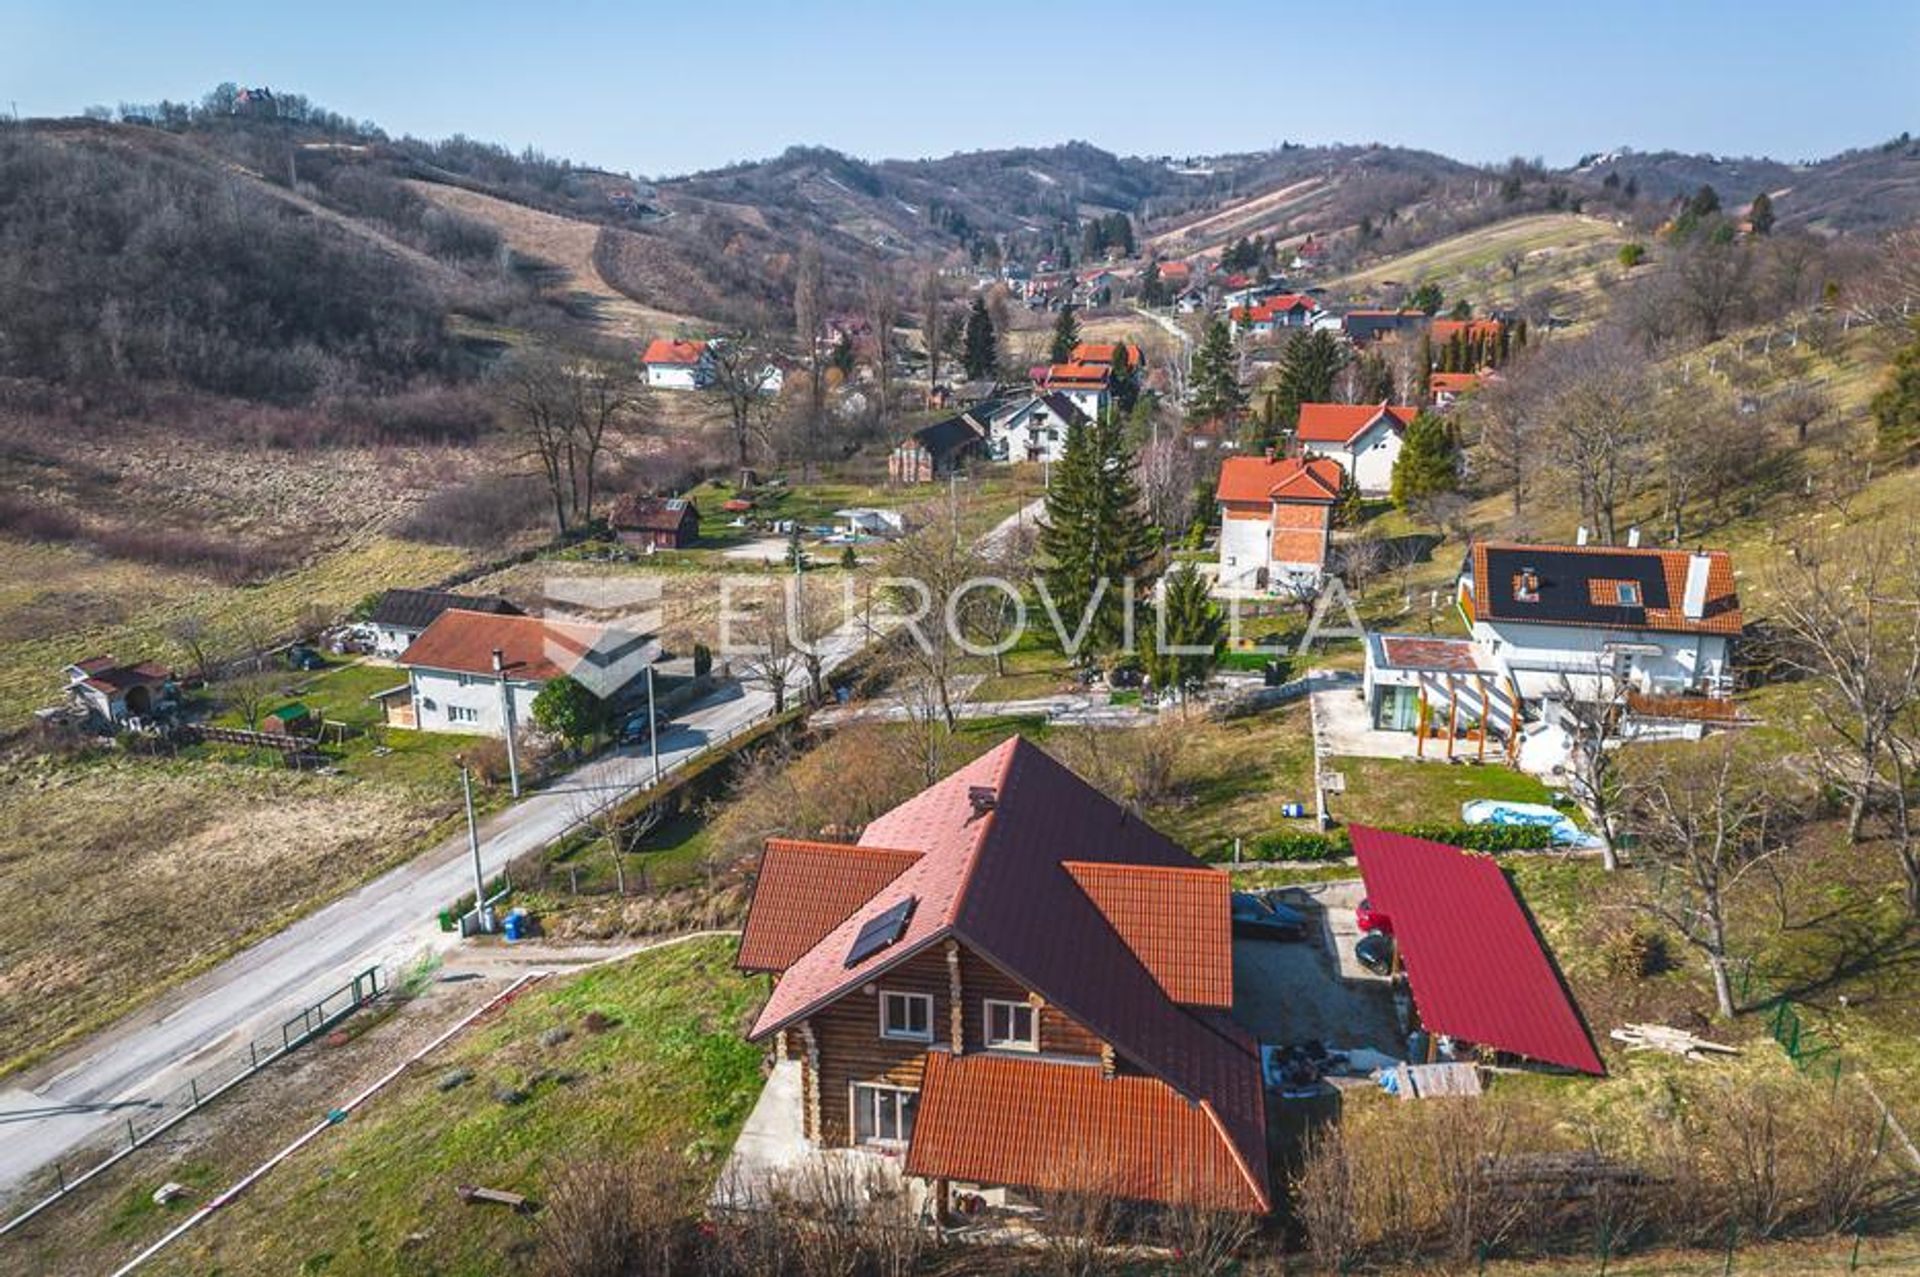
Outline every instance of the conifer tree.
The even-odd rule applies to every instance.
[[[1143,275],[1140,294],[1142,305],[1149,307],[1157,307],[1166,304],[1165,286],[1161,278],[1159,262],[1150,262]]]
[[[1920,442],[1920,324],[1915,324],[1913,341],[1897,354],[1881,388],[1871,400],[1870,409],[1880,442],[1889,448],[1910,449]]]
[[[971,304],[964,330],[963,365],[969,379],[979,379],[994,376],[998,362],[998,347],[994,324],[983,297],[976,296]]]
[[[1131,413],[1138,399],[1140,386],[1138,372],[1132,363],[1128,345],[1124,341],[1115,343],[1115,350],[1109,378],[1109,388],[1116,413],[1123,415]]]
[[[1314,329],[1294,336],[1283,353],[1276,385],[1275,406],[1285,427],[1291,429],[1297,420],[1300,406],[1307,403],[1331,402],[1336,380],[1345,363],[1346,354],[1329,330]]]
[[[1193,356],[1190,372],[1190,412],[1197,420],[1233,422],[1246,405],[1246,393],[1240,385],[1230,330],[1224,320],[1216,318],[1209,325]]]
[[[1775,222],[1775,216],[1770,195],[1764,191],[1756,195],[1750,206],[1748,220],[1754,234],[1764,236],[1770,232]]]
[[[1118,419],[1109,412],[1093,422],[1077,420],[1069,425],[1062,459],[1055,464],[1040,533],[1040,546],[1048,562],[1041,576],[1070,641],[1092,607],[1082,645],[1073,655],[1078,662],[1117,649],[1124,634],[1124,582],[1136,576],[1154,550],[1154,534],[1143,515],[1132,459]]]
[[[1051,340],[1049,359],[1052,364],[1065,364],[1071,362],[1073,349],[1080,343],[1080,330],[1071,305],[1063,306],[1056,320]]]
[[[1446,423],[1438,416],[1422,412],[1409,426],[1392,474],[1391,495],[1396,505],[1405,510],[1426,497],[1456,489],[1458,485],[1458,445]]]
[[[1139,651],[1142,668],[1157,689],[1175,691],[1182,695],[1205,683],[1215,663],[1222,630],[1221,614],[1211,599],[1206,584],[1191,563],[1181,563],[1162,580],[1162,596],[1152,620],[1140,622]],[[1206,649],[1188,653],[1177,649]]]

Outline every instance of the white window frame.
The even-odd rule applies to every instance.
[[[983,999],[982,1039],[988,1049],[1034,1052],[1039,1051],[1039,1011],[1027,1000]],[[1016,1014],[1023,1011],[1028,1015],[1030,1029],[1028,1038],[1012,1038],[996,1039],[994,1035],[994,1014],[997,1009],[1006,1009]],[[1008,1028],[1013,1028],[1013,1021],[1010,1017]]]
[[[478,725],[480,716],[479,709],[471,707],[456,705],[448,705],[446,711],[449,722],[464,725]]]
[[[887,1148],[904,1148],[910,1143],[914,1113],[917,1109],[918,1089],[885,1083],[853,1081],[849,1083],[849,1127],[852,1143],[856,1146],[875,1146]],[[861,1135],[862,1091],[871,1093],[871,1101],[877,1105],[885,1098],[892,1108],[892,1117],[898,1135],[889,1137],[876,1134],[865,1136]],[[872,1129],[878,1132],[880,1111],[877,1107],[872,1110]],[[909,1099],[914,1104],[914,1112],[908,1109]]]
[[[879,1034],[882,1039],[928,1043],[933,1041],[934,1006],[932,994],[882,989],[878,997],[879,1015]],[[919,1003],[925,1007],[925,1031],[895,1030],[890,1027],[889,1001],[897,998],[910,1004]]]

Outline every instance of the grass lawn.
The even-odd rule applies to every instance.
[[[596,1156],[626,1156],[646,1148],[670,1149],[710,1176],[718,1167],[761,1088],[761,1049],[742,1039],[747,1016],[764,994],[763,983],[733,972],[730,937],[678,945],[537,986],[415,1069],[165,1254],[153,1270],[173,1273],[489,1274],[525,1268],[541,1218],[466,1206],[455,1194],[456,1184],[481,1184],[542,1198],[560,1167]],[[612,1020],[605,1032],[589,1032],[584,1017],[596,1010]],[[472,1078],[445,1092],[436,1085],[457,1068]],[[550,1046],[542,1043],[560,1028],[570,1035]]]
[[[349,660],[330,664],[328,670],[310,672],[286,671],[278,694],[264,702],[263,714],[297,701],[328,724],[343,724],[347,730],[343,739],[330,726],[323,736],[323,750],[345,774],[389,785],[423,788],[451,796],[459,791],[457,757],[483,740],[477,736],[386,727],[380,705],[369,699],[374,693],[407,683],[404,669]],[[212,720],[225,726],[246,727],[240,712],[230,706]]]
[[[1461,766],[1406,760],[1340,757],[1329,764],[1345,777],[1345,792],[1333,796],[1329,805],[1336,821],[1390,827],[1432,823],[1458,823],[1462,802],[1480,797],[1542,804],[1550,800],[1548,788],[1535,777],[1497,765]]]
[[[1233,839],[1284,828],[1309,829],[1312,821],[1287,819],[1279,813],[1283,802],[1303,802],[1311,809],[1312,748],[1307,707],[1304,701],[1221,723],[1196,717],[1181,729],[1181,745],[1175,767],[1176,800],[1149,812],[1150,821],[1194,854],[1205,859],[1230,859]]]

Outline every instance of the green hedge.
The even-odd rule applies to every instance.
[[[1417,825],[1392,831],[1469,850],[1493,853],[1549,849],[1552,832],[1544,826],[1458,825]],[[1352,857],[1351,837],[1344,829],[1321,833],[1276,829],[1244,841],[1243,858],[1259,861],[1329,862]]]

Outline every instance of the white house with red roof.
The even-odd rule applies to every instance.
[[[1320,303],[1310,295],[1298,293],[1286,293],[1230,308],[1229,319],[1233,335],[1270,336],[1282,329],[1306,328],[1312,325],[1323,313]]]
[[[1033,385],[1041,394],[1061,394],[1089,419],[1098,420],[1110,403],[1112,367],[1108,364],[1074,362],[1036,367],[1032,372]]]
[[[1340,465],[1329,458],[1232,456],[1223,462],[1217,489],[1221,518],[1217,588],[1223,592],[1315,589],[1323,577],[1331,542],[1332,513],[1343,483]]]
[[[1295,434],[1303,453],[1336,459],[1364,495],[1384,495],[1390,491],[1393,469],[1404,441],[1405,430],[1417,414],[1417,408],[1384,402],[1377,404],[1306,403],[1300,406]]]
[[[502,736],[531,726],[533,701],[548,683],[563,675],[574,678],[603,702],[617,702],[658,656],[658,645],[648,636],[615,627],[524,615],[474,611],[456,607],[443,610],[397,659],[408,675],[407,683],[379,695],[390,724],[426,731]]]
[[[713,374],[712,353],[707,342],[692,340],[653,339],[642,354],[642,362],[646,370],[646,382],[650,388],[676,390],[699,390],[710,384]]]
[[[1016,736],[870,823],[856,845],[781,838],[767,842],[737,960],[740,969],[775,977],[748,1039],[770,1045],[777,1064],[748,1131],[779,1125],[806,1151],[890,1168],[923,1190],[944,1222],[960,1190],[977,1200],[1089,1189],[1124,1200],[1266,1214],[1272,1206],[1264,1091],[1257,1045],[1230,1019],[1234,987],[1229,882],[1029,742]],[[743,1138],[723,1176],[741,1204],[768,1200],[753,1142]]]

